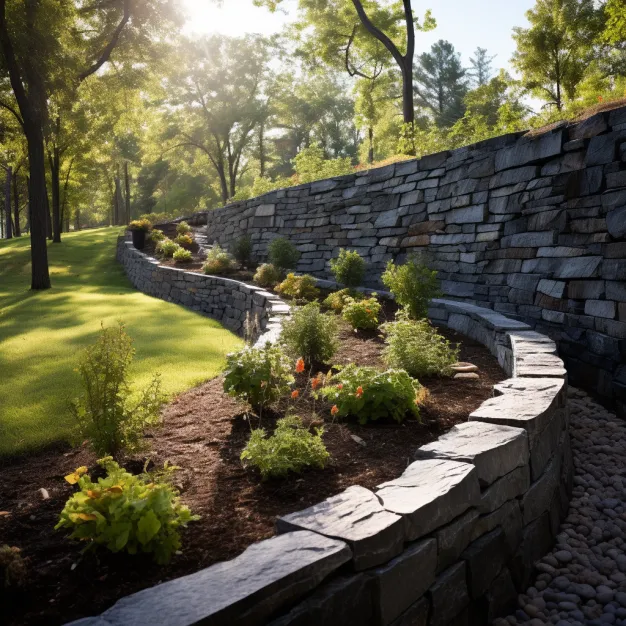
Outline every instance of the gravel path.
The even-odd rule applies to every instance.
[[[510,624],[537,626],[555,624],[559,626],[606,625],[626,626],[626,556],[624,547],[626,532],[626,424],[578,389],[569,388],[570,426],[575,471],[573,495],[568,515],[561,527],[554,550],[539,562],[534,585],[518,597],[518,609],[514,615],[494,621],[494,626],[506,626]]]

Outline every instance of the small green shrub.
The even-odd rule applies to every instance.
[[[314,300],[318,297],[320,292],[316,285],[317,282],[315,278],[309,275],[305,275],[297,276],[293,273],[289,273],[276,289],[279,294],[287,296],[297,300],[305,300],[310,301]]]
[[[162,212],[163,213],[150,213],[142,214],[139,219],[149,221],[153,225],[160,223],[171,222],[172,216],[166,213]]]
[[[241,267],[244,267],[248,265],[252,256],[252,240],[250,235],[246,234],[241,236],[233,242],[231,249],[232,254]]]
[[[168,482],[165,475],[177,468],[165,468],[164,473],[133,475],[122,468],[109,457],[98,460],[98,464],[105,468],[107,476],[94,483],[86,472],[88,468],[80,468],[66,477],[67,481],[78,486],[79,490],[68,499],[55,529],[66,528],[71,530],[71,538],[89,542],[88,548],[103,546],[113,552],[124,551],[132,555],[140,552],[152,554],[155,561],[165,565],[182,545],[178,529],[200,517],[192,515],[188,507],[180,503],[178,493]]]
[[[191,232],[191,229],[188,223],[184,221],[182,221],[178,223],[176,227],[176,231],[179,235],[183,235]]]
[[[130,336],[125,331],[124,323],[120,323],[117,327],[103,327],[95,344],[87,348],[79,359],[78,370],[83,382],[84,394],[73,402],[70,407],[82,440],[88,439],[98,454],[108,454],[115,456],[123,449],[132,450],[139,447],[145,425],[157,423],[159,416],[159,411],[164,400],[158,374],[154,377],[148,386],[133,401],[133,392],[129,385],[129,368],[135,353]]]
[[[260,286],[266,288],[272,288],[280,282],[281,278],[281,273],[273,264],[263,264],[258,267],[253,279],[254,282]]]
[[[160,241],[159,241],[156,247],[156,251],[161,254],[166,258],[171,258],[176,251],[182,248],[176,243],[168,238],[166,238]]]
[[[421,319],[427,317],[428,305],[431,299],[440,296],[437,278],[437,272],[429,269],[416,258],[411,256],[404,265],[395,265],[393,261],[389,261],[385,271],[382,275],[382,280],[395,297],[397,303],[404,307],[412,319]]]
[[[268,247],[268,256],[270,263],[283,272],[291,269],[295,269],[301,254],[299,250],[285,237],[279,237],[272,240]]]
[[[366,299],[358,300],[348,297],[342,312],[342,318],[346,321],[355,329],[374,329],[378,326],[379,316],[381,306],[376,297],[374,296]]]
[[[150,234],[150,238],[153,242],[157,243],[164,240],[166,238],[164,232],[161,230],[157,229],[153,229]]]
[[[349,299],[357,300],[361,300],[365,298],[363,293],[346,288],[331,293],[326,297],[322,303],[324,307],[338,313],[342,312]]]
[[[305,428],[300,417],[296,416],[288,416],[282,419],[278,420],[274,434],[268,437],[265,429],[261,428],[253,430],[247,445],[241,454],[241,459],[245,464],[258,468],[263,479],[288,476],[289,472],[301,473],[304,468],[311,467],[324,468],[330,456],[322,440],[323,428],[315,429],[314,434]]]
[[[144,219],[137,219],[139,220],[134,220],[130,222],[128,228],[131,230],[141,230],[147,232],[151,230],[152,226],[151,221]]]
[[[431,375],[449,375],[452,371],[450,366],[458,361],[459,348],[454,346],[444,337],[425,319],[417,321],[406,319],[399,320],[385,324],[382,328],[386,335],[385,339],[386,347],[383,353],[383,357],[388,366],[405,369],[411,376],[416,377]]]
[[[219,244],[215,243],[207,254],[207,259],[202,268],[205,274],[216,275],[222,275],[230,273],[234,270],[234,262],[230,254],[222,248]]]
[[[289,353],[295,357],[302,357],[308,362],[327,363],[336,352],[338,345],[338,325],[336,317],[331,314],[325,314],[321,312],[319,303],[313,302],[293,310],[291,316],[283,322],[281,337]]]
[[[5,544],[0,546],[0,590],[9,588],[20,587],[26,582],[27,570],[25,561],[22,556],[19,548]]]
[[[247,347],[238,352],[227,354],[227,366],[224,376],[224,391],[231,396],[247,402],[255,409],[259,409],[275,401],[290,390],[290,385],[295,381],[292,372],[292,362],[284,353],[280,346],[269,344],[262,348],[255,348]]]
[[[390,418],[401,423],[408,414],[419,419],[419,404],[425,395],[425,391],[418,381],[411,378],[406,371],[392,369],[382,372],[372,367],[360,367],[352,363],[327,380],[319,395],[334,404],[332,414],[341,417],[353,416],[362,424],[386,418]]]
[[[191,246],[193,243],[193,239],[191,235],[189,234],[178,234],[174,240],[178,245],[183,246]]]
[[[338,258],[330,260],[330,268],[337,282],[349,288],[359,287],[362,283],[365,270],[365,260],[355,251],[343,249],[340,249]]]
[[[173,253],[173,260],[177,263],[185,264],[186,263],[190,263],[192,260],[192,253],[188,250],[181,248]]]

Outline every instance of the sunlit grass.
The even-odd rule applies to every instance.
[[[161,372],[164,390],[171,396],[218,374],[225,363],[225,354],[239,345],[241,341],[217,322],[170,303],[144,295],[133,289],[115,258],[115,243],[119,228],[104,228],[63,235],[63,244],[50,244],[48,248],[53,289],[42,292],[30,292],[30,255],[28,237],[0,242],[0,456],[12,455],[68,438],[72,425],[67,408],[69,402],[80,391],[78,374],[74,370],[78,353],[95,339],[101,324],[111,325],[122,319],[135,342],[136,354],[132,370],[133,383],[141,384],[149,381],[155,372]]]

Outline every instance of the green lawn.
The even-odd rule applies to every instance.
[[[156,371],[161,373],[164,390],[169,394],[180,392],[218,374],[225,363],[225,354],[241,345],[241,341],[217,322],[170,303],[147,296],[133,289],[115,258],[115,243],[119,228],[103,228],[63,235],[63,243],[48,245],[52,289],[41,292],[30,292],[29,238],[25,237],[0,243],[0,456],[12,455],[67,438],[72,425],[67,408],[70,400],[80,392],[80,379],[74,370],[78,352],[95,339],[102,322],[107,326],[123,320],[135,341],[136,355],[132,370],[133,383],[146,383]]]

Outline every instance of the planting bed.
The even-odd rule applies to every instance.
[[[412,460],[417,447],[433,440],[455,424],[467,420],[469,414],[491,395],[493,385],[507,377],[487,348],[446,328],[441,332],[453,342],[461,342],[460,359],[479,366],[479,380],[421,379],[430,392],[421,410],[422,422],[380,423],[366,426],[332,422],[328,404],[311,399],[306,390],[309,372],[298,375],[296,385],[302,392],[297,400],[285,399],[263,414],[260,424],[268,430],[291,407],[307,423],[324,421],[324,442],[332,458],[325,470],[311,470],[287,479],[262,482],[254,471],[243,468],[239,456],[259,418],[246,413],[246,408],[223,393],[221,377],[183,394],[163,410],[164,425],[147,435],[148,448],[143,458],[127,459],[125,466],[140,472],[146,457],[159,466],[168,461],[180,467],[175,479],[185,503],[203,517],[183,531],[183,551],[166,567],[155,566],[148,556],[113,555],[104,551],[81,555],[81,546],[52,529],[65,502],[74,490],[62,477],[83,464],[93,470],[96,458],[85,446],[74,450],[55,449],[0,467],[0,536],[3,542],[20,547],[28,561],[29,575],[23,592],[12,595],[8,604],[0,602],[8,624],[61,624],[81,616],[99,613],[119,598],[162,581],[190,573],[241,553],[251,543],[272,536],[275,517],[305,508],[356,484],[369,488],[399,476]],[[341,331],[340,348],[332,363],[343,364],[350,362],[384,368],[380,356],[383,343],[375,331],[355,333],[346,326]]]

